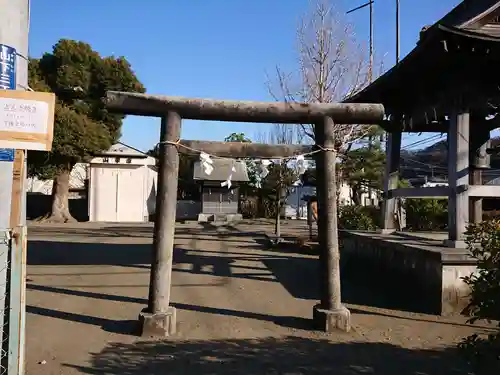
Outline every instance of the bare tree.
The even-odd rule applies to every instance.
[[[282,210],[287,198],[290,194],[290,190],[298,178],[296,171],[286,160],[275,160],[270,167],[268,176],[265,178],[263,186],[268,192],[268,198],[274,195],[275,213],[275,241],[279,243],[281,235],[281,216]],[[256,137],[260,143],[277,144],[294,144],[301,143],[302,133],[296,125],[284,124],[273,124],[268,133],[259,133]]]
[[[268,80],[269,91],[276,100],[284,100],[290,102],[320,103],[339,102],[363,88],[368,82],[368,62],[361,45],[357,43],[352,26],[346,22],[335,0],[317,0],[312,2],[312,10],[301,19],[297,32],[297,69],[291,73],[286,73],[280,68],[276,66],[276,79]],[[352,143],[366,135],[371,127],[363,124],[355,125],[336,124],[336,147],[338,155],[343,155],[350,147]],[[302,134],[314,143],[316,138],[315,125],[305,124],[301,126]]]
[[[277,90],[270,86],[270,92],[276,99],[291,102],[322,103],[341,102],[367,85],[369,76],[369,64],[360,45],[356,41],[353,29],[345,20],[342,10],[335,0],[314,0],[311,11],[302,18],[297,33],[298,52],[297,69],[290,74],[277,67]],[[330,292],[325,293],[320,305],[323,309],[337,310],[341,308],[338,229],[336,219],[328,229],[322,216],[327,215],[337,219],[337,205],[334,200],[336,193],[338,197],[337,181],[343,180],[336,169],[336,164],[350,149],[353,143],[362,138],[371,131],[372,126],[364,124],[349,125],[332,123],[331,119],[325,119],[323,124],[304,124],[301,128],[303,134],[316,144],[323,145],[329,149],[316,157],[316,174],[319,215],[317,225],[321,243],[327,245],[320,255],[320,262],[325,265],[321,277],[324,289],[333,288],[333,300],[329,300]],[[333,131],[333,139],[325,139],[325,135]],[[330,132],[324,131],[330,127]]]

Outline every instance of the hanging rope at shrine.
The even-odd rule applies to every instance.
[[[252,157],[259,160],[259,172],[257,175],[257,188],[261,187],[261,182],[270,173],[268,168],[271,163],[276,164],[280,164],[294,160],[295,162],[295,166],[298,176],[302,176],[307,171],[308,167],[305,158],[316,154],[320,152],[335,152],[335,150],[330,148],[325,148],[319,145],[316,145],[317,149],[309,152],[295,155],[288,157],[268,157],[266,158]],[[174,142],[172,141],[167,141],[159,142],[159,144],[165,144],[172,145],[183,148],[199,155],[199,160],[203,170],[206,175],[211,175],[215,169],[213,159],[233,161],[233,164],[227,179],[221,183],[221,186],[230,188],[232,184],[231,182],[233,174],[236,170],[233,158],[223,157],[206,153],[206,152],[190,147],[181,143],[180,139]]]

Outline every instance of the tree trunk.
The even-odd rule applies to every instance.
[[[277,211],[275,221],[275,235],[278,240],[281,236],[280,224],[281,208],[281,198],[280,200],[281,195],[280,193],[277,198],[277,204],[276,209]]]
[[[275,225],[275,235],[277,240],[279,240],[281,236],[280,220],[281,214],[281,207],[282,189],[283,191],[282,182],[282,163],[280,160],[279,169],[279,182],[276,190],[277,192],[277,204],[276,209],[277,209]]]
[[[52,192],[52,200],[51,213],[47,220],[47,221],[57,223],[77,222],[72,216],[69,211],[69,190],[70,176],[71,166],[70,168],[60,171],[58,175],[54,178]]]
[[[361,204],[361,190],[358,186],[358,185],[355,184],[351,186],[352,192],[352,199],[355,206],[360,206]]]

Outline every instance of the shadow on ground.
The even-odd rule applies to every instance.
[[[190,247],[176,247],[174,251],[174,272],[204,274],[224,277],[223,284],[230,282],[231,278],[239,278],[281,283],[293,297],[301,299],[320,300],[319,262],[317,257],[283,252],[269,253],[258,252],[254,250],[265,250],[265,245],[255,242],[253,234],[241,232],[233,234],[238,234],[243,241],[239,245],[222,243],[219,248],[202,248],[203,241],[192,235]],[[93,243],[29,240],[28,265],[112,265],[136,268],[146,271],[151,263],[152,255],[152,244]],[[406,285],[380,283],[384,278],[373,278],[371,273],[358,270],[352,265],[342,268],[342,298],[345,303],[406,311],[428,313],[423,305],[415,303],[422,299],[415,298],[415,293],[409,293]],[[236,263],[245,260],[261,262],[272,275],[263,277],[262,269]],[[212,237],[217,238],[224,242],[225,233],[213,233]]]
[[[170,304],[179,310],[206,313],[225,316],[229,316],[252,319],[271,322],[277,325],[289,328],[298,329],[313,330],[312,320],[289,316],[275,316],[263,313],[259,313],[223,308],[219,308],[174,302]],[[27,305],[27,312],[32,314],[97,326],[108,332],[130,335],[139,334],[139,326],[136,320],[132,321],[117,321],[105,318],[65,312],[35,306]],[[94,291],[86,291],[50,286],[32,284],[28,284],[26,289],[31,290],[96,299],[126,303],[133,303],[147,305],[147,300],[142,298],[115,295],[102,293]],[[222,286],[220,285],[203,285],[207,287],[212,286]],[[202,287],[202,285],[197,285],[197,287]]]
[[[132,238],[153,238],[153,223],[130,225],[97,225],[85,227],[85,224],[79,227],[51,226],[30,226],[29,231],[31,235],[42,235],[46,236],[51,234],[56,235],[85,236],[97,238],[111,238],[115,237]],[[184,235],[212,235],[216,239],[228,239],[228,237],[264,237],[265,233],[261,230],[249,231],[242,231],[237,227],[233,225],[215,225],[211,223],[190,223],[186,225],[177,222],[175,230],[176,237]]]
[[[205,341],[140,342],[133,344],[112,343],[99,353],[93,353],[90,365],[84,367],[64,364],[85,374],[133,375],[138,374],[244,374],[251,375],[274,374],[333,374],[338,375],[359,374],[401,375],[412,374],[428,375],[469,374],[467,365],[461,361],[454,349],[438,350],[409,350],[391,344],[375,343],[332,343],[326,340],[291,337],[258,339]]]
[[[79,227],[49,226],[32,226],[28,229],[31,235],[44,235],[46,236],[50,234],[59,235],[81,236],[96,237],[94,238],[119,237],[132,238],[136,237],[141,238],[153,238],[153,224],[129,225],[105,225],[99,226],[98,224],[95,226],[86,227],[83,225]],[[217,227],[210,224],[206,225],[189,225],[185,226],[181,224],[177,224],[175,231],[176,235],[188,235],[211,234],[216,233]]]

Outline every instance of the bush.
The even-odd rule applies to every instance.
[[[443,230],[447,228],[448,214],[448,209],[447,204],[449,202],[445,199],[434,199],[428,198],[418,199],[412,198],[414,199],[406,199],[404,205],[406,213],[406,225],[408,229],[415,230]]]
[[[378,226],[380,218],[380,211],[377,207],[359,206],[341,206],[338,213],[339,223],[339,228],[343,229],[352,230],[375,230]]]
[[[246,218],[253,219],[257,217],[259,212],[258,198],[256,197],[246,197],[241,200],[240,205],[240,211],[243,217]]]
[[[496,219],[469,226],[466,236],[467,245],[472,257],[477,260],[477,271],[469,276],[462,279],[471,288],[470,301],[465,311],[470,317],[469,322],[473,323],[478,320],[495,321],[500,321],[500,220]],[[479,365],[487,369],[488,373],[500,373],[500,323],[497,323],[497,331],[486,336],[473,335],[466,338],[460,345],[466,355]]]

